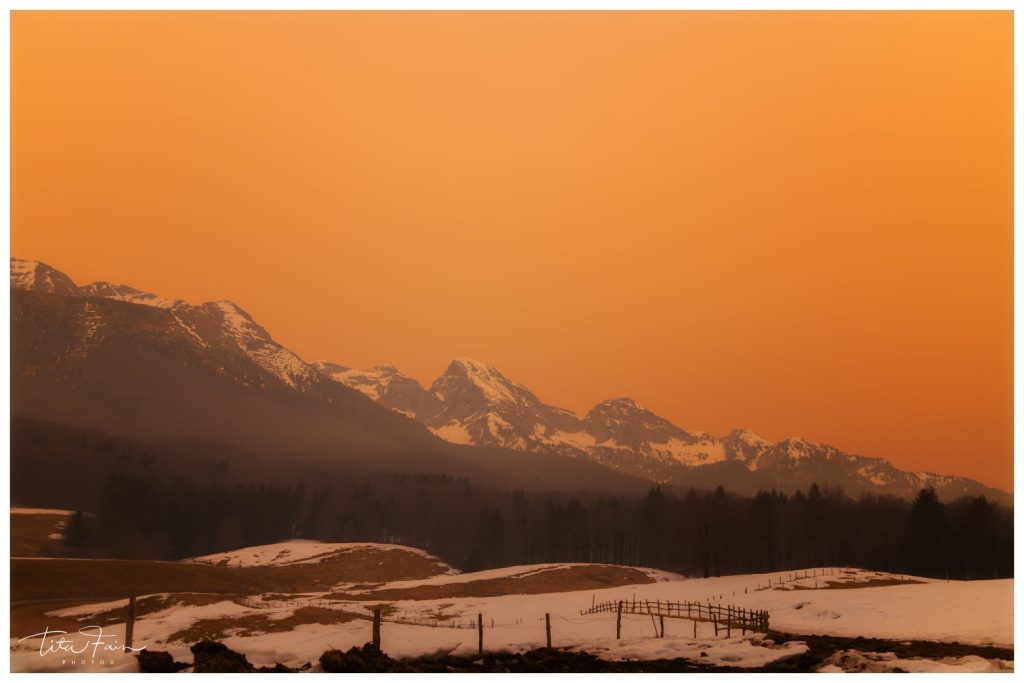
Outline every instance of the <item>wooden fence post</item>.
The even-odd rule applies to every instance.
[[[696,639],[697,637],[697,621],[693,619],[693,638]]]
[[[372,640],[372,644],[376,649],[380,650],[381,640],[381,611],[380,607],[375,607],[373,613]]]
[[[545,613],[546,627],[546,631],[547,647],[550,648],[552,647],[551,632],[550,613]]]
[[[616,624],[616,639],[621,639],[621,627],[622,603],[621,599],[618,603],[617,615]]]
[[[660,620],[661,633],[660,637],[663,638],[665,637],[665,626],[664,615],[659,616]]]
[[[125,651],[131,650],[133,643],[134,622],[136,613],[136,596],[131,596],[128,601],[128,612],[126,622],[126,630],[124,650]]]
[[[481,656],[483,653],[483,629],[482,614],[478,612],[478,652]]]

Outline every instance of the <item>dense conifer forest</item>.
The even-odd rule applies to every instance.
[[[857,499],[815,485],[790,495],[768,490],[746,498],[719,489],[677,491],[656,486],[642,496],[574,495],[485,488],[464,479],[439,474],[373,474],[314,476],[290,486],[200,484],[190,480],[113,474],[105,482],[97,511],[74,516],[67,534],[78,555],[154,559],[176,559],[299,537],[328,541],[397,543],[424,548],[463,570],[546,562],[598,562],[652,567],[698,576],[770,571],[815,566],[851,566],[934,577],[960,579],[1010,577],[1013,570],[1013,510],[978,497],[942,503],[929,488],[921,491],[914,501],[870,496]]]

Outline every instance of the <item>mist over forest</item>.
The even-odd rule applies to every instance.
[[[914,501],[872,495],[854,499],[837,490],[812,488],[791,495],[769,490],[747,498],[721,489],[677,491],[656,486],[640,496],[493,489],[451,475],[377,473],[337,476],[290,485],[208,485],[182,478],[162,479],[113,474],[106,480],[96,513],[73,517],[68,540],[88,555],[142,559],[178,559],[293,538],[308,538],[331,542],[382,542],[421,547],[464,571],[547,562],[590,562],[652,567],[694,576],[713,576],[819,566],[850,566],[930,577],[959,579],[1012,577],[1013,570],[1013,510],[977,496],[941,503],[930,488],[922,490]]]

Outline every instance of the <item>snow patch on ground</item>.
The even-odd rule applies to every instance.
[[[185,561],[199,563],[233,566],[275,566],[317,563],[329,557],[359,550],[372,549],[381,551],[392,550],[399,550],[427,558],[447,567],[448,566],[424,550],[407,546],[372,543],[327,543],[304,539],[294,539],[278,543],[244,548],[231,551],[192,558]]]

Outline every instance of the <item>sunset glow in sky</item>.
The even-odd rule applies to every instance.
[[[326,359],[358,368],[388,362],[427,384],[457,355],[491,363],[550,403],[583,412],[602,399],[626,395],[686,429],[722,434],[741,425],[774,440],[799,435],[909,468],[963,475],[1012,491],[1012,12],[407,12],[94,12],[19,12],[12,14],[12,254],[51,264],[79,282],[110,280],[193,302],[230,298],[306,360]]]

